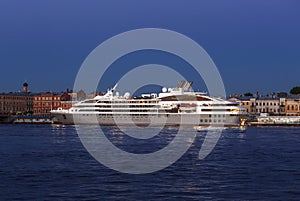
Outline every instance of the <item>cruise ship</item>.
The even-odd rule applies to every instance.
[[[88,124],[111,125],[125,125],[148,126],[170,126],[175,125],[198,126],[239,126],[245,123],[245,118],[247,114],[246,109],[237,103],[224,100],[220,98],[213,98],[202,92],[195,92],[190,89],[192,82],[180,81],[175,88],[168,88],[163,87],[161,93],[157,93],[143,94],[137,97],[130,97],[128,92],[124,96],[120,96],[116,89],[117,85],[110,89],[108,89],[106,94],[82,101],[75,104],[69,110],[64,110],[60,108],[56,110],[52,110],[51,113],[54,117],[54,123],[63,124]]]

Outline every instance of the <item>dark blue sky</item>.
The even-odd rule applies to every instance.
[[[103,41],[119,33],[133,29],[152,27],[170,29],[186,35],[200,44],[212,58],[220,71],[228,94],[258,91],[262,93],[281,91],[288,91],[294,86],[300,84],[300,3],[296,0],[280,0],[265,1],[259,0],[237,1],[181,1],[171,0],[159,1],[121,0],[97,1],[53,0],[49,1],[31,0],[24,1],[8,0],[0,0],[0,67],[1,71],[0,92],[19,91],[24,80],[28,82],[31,91],[61,91],[68,87],[72,88],[75,77],[82,63],[89,53]],[[204,86],[195,86],[196,89]]]

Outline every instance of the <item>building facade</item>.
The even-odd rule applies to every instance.
[[[28,84],[25,82],[23,85],[23,92],[16,92],[4,93],[0,94],[0,114],[3,115],[29,115],[33,113],[33,94],[29,92],[28,91]]]
[[[56,93],[33,93],[29,92],[28,88],[28,84],[25,82],[23,85],[23,92],[19,92],[1,93],[0,96],[0,115],[4,116],[17,115],[24,115],[29,116],[27,115],[42,116],[51,116],[50,110],[55,109],[61,108],[64,109],[69,109],[75,102],[71,101],[72,99],[72,95],[76,96],[76,93],[69,93],[69,91],[67,88],[66,92]]]
[[[247,108],[247,112],[251,115],[259,115],[263,113],[267,113],[269,115],[278,116],[282,116],[286,115],[286,98],[270,97],[233,97],[228,100],[232,101],[240,103],[238,104]]]
[[[17,115],[15,114],[21,115],[25,115],[32,114],[33,110],[33,99],[32,95],[28,93],[16,92],[17,93],[0,94],[0,114],[7,115]]]
[[[62,109],[67,110],[71,108],[75,103],[78,103],[75,101],[61,101],[61,107]]]
[[[296,98],[298,99],[294,98],[296,99],[288,99],[287,98],[285,107],[286,109],[286,116],[300,116],[300,99]]]
[[[33,111],[35,116],[49,116],[51,115],[50,112],[52,109],[56,109],[60,107],[61,107],[61,95],[57,94],[49,93],[40,93],[42,94],[35,95],[33,101]]]
[[[251,106],[250,113],[255,115],[259,115],[262,113],[268,113],[269,115],[280,116],[285,115],[285,98],[278,98],[265,97],[261,98],[251,98],[250,101]]]

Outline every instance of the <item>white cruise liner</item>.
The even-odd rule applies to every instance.
[[[161,93],[157,94],[153,93],[149,94],[143,94],[139,97],[130,98],[127,94],[121,96],[115,91],[116,87],[109,89],[105,95],[96,97],[92,99],[88,99],[77,103],[68,110],[59,109],[50,111],[54,118],[54,123],[67,124],[80,124],[121,125],[154,126],[159,126],[164,125],[168,126],[173,125],[204,126],[238,126],[244,123],[247,113],[245,108],[240,106],[236,103],[217,98],[212,98],[201,92],[193,92],[189,90],[192,82],[188,82],[180,81],[176,88],[163,88]]]

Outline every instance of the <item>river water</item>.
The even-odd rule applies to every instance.
[[[109,169],[94,159],[83,146],[74,126],[32,125],[10,125],[0,124],[0,196],[1,200],[152,200],[300,200],[300,128],[292,127],[249,127],[245,130],[233,129],[224,130],[215,148],[205,159],[199,160],[198,155],[205,136],[205,131],[201,132],[194,131],[197,136],[194,142],[187,152],[176,162],[163,170],[147,174],[125,174]],[[113,143],[132,152],[143,153],[160,150],[172,140],[178,131],[170,128],[162,130],[158,137],[145,141],[124,137],[124,133],[114,127],[103,127],[104,130],[109,131],[108,136]]]

